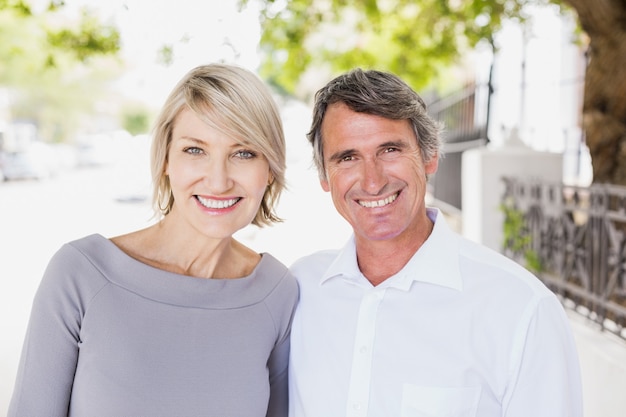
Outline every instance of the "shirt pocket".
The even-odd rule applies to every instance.
[[[471,387],[454,387],[456,388],[420,386],[409,384],[404,384],[403,388],[401,408],[401,417],[476,417],[481,391],[481,386]]]

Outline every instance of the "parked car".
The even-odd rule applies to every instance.
[[[77,152],[76,154],[78,167],[100,167],[115,164],[118,160],[120,156],[119,152],[120,146],[126,146],[126,142],[130,141],[132,137],[129,133],[123,130],[118,131],[104,132],[92,134],[87,134],[77,138]]]
[[[56,159],[52,151],[48,145],[41,143],[34,143],[20,150],[4,152],[0,155],[0,165],[2,168],[2,176],[5,181],[27,179],[46,179],[56,174]]]

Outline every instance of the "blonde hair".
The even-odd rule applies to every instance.
[[[153,208],[157,217],[164,216],[170,212],[174,203],[174,199],[168,177],[165,172],[172,136],[174,122],[179,113],[186,108],[190,109],[206,122],[264,155],[269,163],[272,181],[266,189],[258,211],[251,223],[260,226],[282,221],[275,213],[275,207],[285,186],[286,155],[284,134],[279,109],[268,87],[253,72],[233,65],[221,64],[200,65],[188,72],[176,85],[166,100],[154,126],[151,153],[151,169],[153,185]]]

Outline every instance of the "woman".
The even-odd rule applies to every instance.
[[[64,245],[51,260],[36,295],[8,416],[84,417],[284,416],[287,409],[287,372],[290,322],[297,297],[297,284],[284,265],[267,253],[259,254],[235,240],[232,234],[251,223],[260,226],[279,221],[273,208],[284,186],[285,146],[279,111],[267,88],[254,74],[239,67],[213,64],[194,68],[180,81],[168,97],[155,126],[152,148],[153,203],[160,220],[147,228],[110,239],[95,234]]]

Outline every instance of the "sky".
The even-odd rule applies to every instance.
[[[174,85],[186,72],[197,65],[220,61],[234,63],[255,71],[259,63],[257,49],[260,33],[257,10],[251,4],[239,13],[236,0],[205,1],[193,0],[67,0],[65,14],[78,13],[82,7],[87,7],[97,13],[104,23],[115,25],[120,31],[122,38],[122,55],[129,69],[117,85],[126,95],[153,103],[161,103]],[[157,62],[158,51],[166,44],[174,47],[174,63],[168,68]]]

